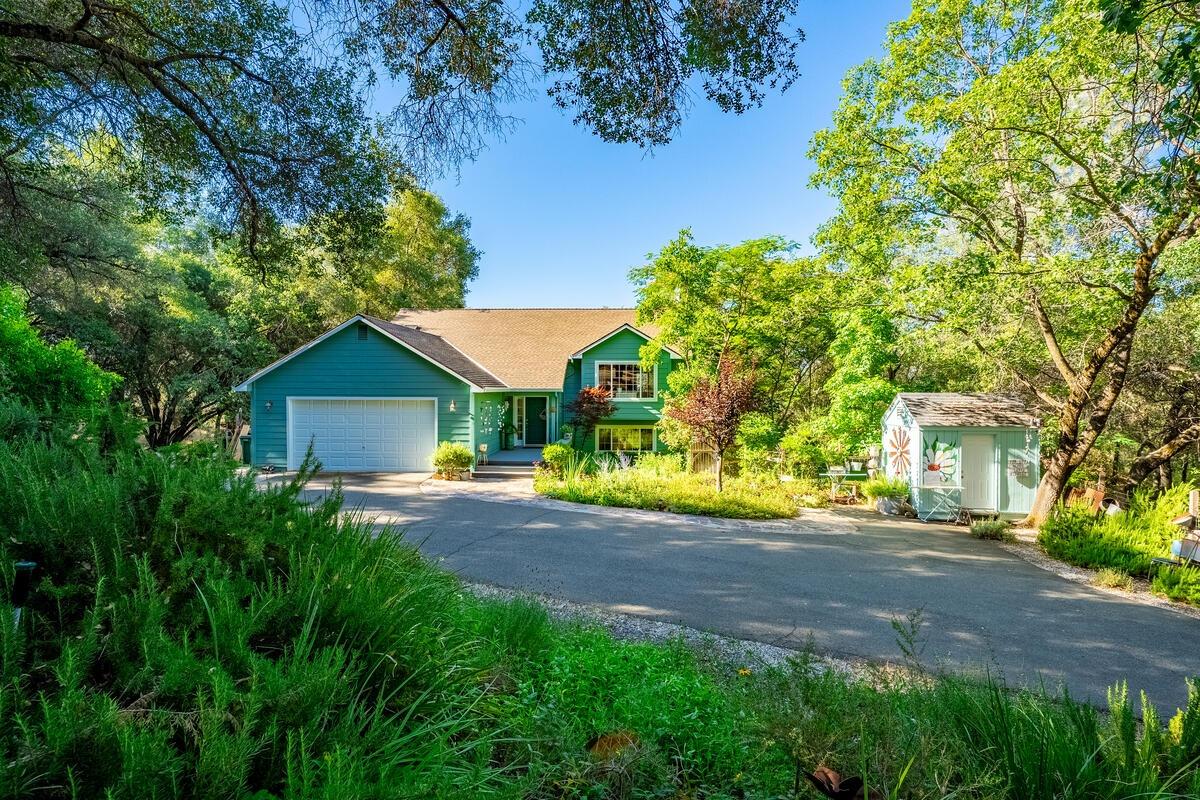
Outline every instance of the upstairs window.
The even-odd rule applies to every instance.
[[[608,389],[614,400],[653,400],[656,396],[656,381],[654,371],[643,369],[638,362],[597,362],[596,386]]]

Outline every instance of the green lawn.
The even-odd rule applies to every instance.
[[[547,497],[586,504],[635,508],[728,518],[765,519],[794,517],[800,507],[813,507],[823,503],[823,495],[812,484],[798,481],[782,483],[772,477],[758,478],[727,478],[722,492],[716,490],[715,477],[710,474],[675,472],[659,473],[634,467],[627,469],[563,479],[541,470],[535,477],[534,489]]]
[[[906,798],[1183,798],[1200,793],[1200,697],[1167,727],[1151,715],[1142,729],[1118,693],[1110,717],[1069,701],[957,678],[908,680],[890,672],[847,678],[806,657],[768,670],[706,656],[678,643],[667,646],[621,642],[591,625],[553,622],[536,602],[483,600],[463,591],[455,578],[427,562],[398,535],[343,516],[338,496],[308,507],[299,501],[300,481],[262,491],[221,457],[187,447],[165,456],[136,450],[103,457],[81,441],[50,447],[32,441],[0,446],[0,517],[6,524],[0,564],[31,557],[42,566],[20,627],[0,626],[1,795],[8,796],[100,797],[390,798],[791,798],[797,768],[825,764]],[[618,746],[592,753],[587,744],[606,733]]]

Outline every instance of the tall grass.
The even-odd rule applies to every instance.
[[[716,491],[715,478],[711,474],[686,472],[681,455],[651,453],[641,454],[636,460],[608,453],[591,454],[574,451],[570,456],[557,461],[552,469],[542,469],[535,475],[534,486],[539,493],[557,499],[587,504],[657,510],[730,518],[768,519],[794,517],[800,507],[822,505],[823,495],[814,485],[799,481],[783,483],[771,475],[746,475],[728,479],[722,492]]]
[[[1037,539],[1048,554],[1072,564],[1095,569],[1110,569],[1131,576],[1153,578],[1152,587],[1155,592],[1180,601],[1200,605],[1200,569],[1155,569],[1152,559],[1169,556],[1171,540],[1179,538],[1181,531],[1170,521],[1186,511],[1188,494],[1194,487],[1183,483],[1155,496],[1148,488],[1131,496],[1129,507],[1118,514],[1097,516],[1086,509],[1061,507],[1043,524]]]
[[[824,763],[894,795],[915,798],[1184,798],[1200,794],[1200,693],[1165,725],[1148,709],[1140,729],[1123,690],[1114,690],[1108,719],[1068,699],[1008,691],[995,682],[872,674],[851,679],[803,656],[777,668],[743,668],[684,646],[622,643],[589,624],[553,622],[539,603],[483,601],[463,593],[454,579],[425,562],[396,534],[341,515],[339,495],[306,506],[299,495],[307,475],[273,488],[259,487],[216,454],[131,452],[104,458],[83,445],[0,445],[3,589],[10,588],[14,558],[37,559],[40,579],[19,628],[0,623],[0,795],[9,797],[502,798],[789,797],[798,769]],[[599,734],[616,733],[628,746],[608,755],[588,751]]]
[[[489,725],[478,699],[476,641],[456,624],[457,588],[451,577],[429,568],[390,531],[377,536],[361,521],[341,518],[337,493],[309,508],[297,500],[305,474],[281,487],[259,490],[252,478],[235,476],[223,458],[187,460],[134,451],[106,461],[87,448],[0,445],[0,519],[5,520],[4,565],[18,558],[37,560],[40,580],[19,631],[0,625],[0,646],[5,654],[0,695],[6,768],[0,776],[0,793],[15,795],[56,787],[73,796],[238,796],[262,790],[283,796],[367,796],[392,791],[430,793],[468,778],[494,781],[497,775],[472,753],[487,746]]]

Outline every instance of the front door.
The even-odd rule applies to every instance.
[[[993,435],[967,434],[962,437],[962,457],[961,461],[962,491],[961,505],[966,508],[979,511],[997,511],[997,479],[994,452],[994,439]]]
[[[547,398],[531,396],[525,398],[524,431],[524,446],[541,446],[547,444]]]

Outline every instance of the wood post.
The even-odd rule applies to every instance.
[[[1192,490],[1189,495],[1188,513],[1195,519],[1200,519],[1200,490]]]

